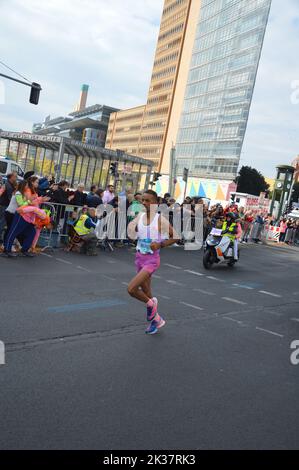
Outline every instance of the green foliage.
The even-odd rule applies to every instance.
[[[255,169],[248,166],[243,166],[240,170],[238,176],[235,181],[237,185],[237,192],[246,193],[258,196],[262,192],[266,191],[270,186],[267,184],[263,175]]]

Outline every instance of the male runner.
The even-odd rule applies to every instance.
[[[177,242],[176,235],[172,227],[167,220],[158,213],[158,197],[156,192],[149,190],[142,195],[142,203],[145,210],[138,215],[128,226],[128,234],[129,238],[138,240],[135,264],[137,270],[137,274],[131,281],[128,287],[128,294],[147,305],[147,320],[150,324],[146,331],[147,334],[153,334],[157,333],[159,329],[165,325],[165,321],[158,313],[158,302],[157,298],[153,297],[151,289],[151,276],[160,267],[160,249],[171,245]],[[169,239],[163,238],[166,235]]]

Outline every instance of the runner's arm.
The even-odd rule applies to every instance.
[[[172,245],[178,242],[179,241],[179,237],[178,235],[173,228],[169,221],[162,216],[160,216],[159,221],[159,230],[161,234],[163,234],[167,233],[169,237],[169,238],[164,240],[160,242],[156,242],[152,243],[151,248],[155,250],[156,249],[164,248]]]
[[[140,213],[128,224],[127,231],[128,238],[132,240],[136,240],[137,238],[137,228],[139,220],[142,214]]]

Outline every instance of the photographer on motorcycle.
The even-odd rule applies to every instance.
[[[238,220],[238,214],[232,212],[228,212],[225,217],[226,220],[224,222],[222,228],[222,234],[223,236],[227,236],[233,242],[234,246],[234,257],[235,261],[238,261],[238,243],[237,239],[238,229],[237,218]]]

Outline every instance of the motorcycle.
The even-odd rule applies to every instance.
[[[233,267],[238,261],[234,259],[234,245],[230,238],[222,234],[222,229],[213,228],[207,238],[205,245],[205,249],[203,259],[203,264],[206,269],[210,269],[214,263],[217,264],[227,263],[229,267]],[[239,257],[239,248],[238,250],[238,259]]]

